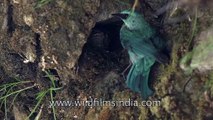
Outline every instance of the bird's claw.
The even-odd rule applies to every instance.
[[[130,61],[129,64],[121,74],[123,77],[125,81],[126,79],[125,74],[127,70],[131,67],[132,63]]]
[[[124,80],[126,80],[125,74],[122,72],[121,74]]]

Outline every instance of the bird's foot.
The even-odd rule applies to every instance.
[[[131,67],[132,64],[129,60],[129,64],[121,74],[126,81],[126,79],[125,74],[127,70]]]

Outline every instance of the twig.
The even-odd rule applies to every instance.
[[[135,0],[134,5],[133,3],[132,11],[135,11],[137,4],[138,6],[139,0]]]
[[[184,93],[186,88],[186,87],[191,80],[192,80],[192,76],[190,76],[190,77],[186,82],[184,85],[183,90]]]

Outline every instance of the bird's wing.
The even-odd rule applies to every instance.
[[[165,49],[166,45],[165,39],[164,41],[161,37],[162,36],[158,36],[160,35],[156,33],[156,34],[151,37],[150,36],[150,41],[151,39],[152,43],[156,49],[161,50]]]
[[[131,48],[132,52],[133,52],[137,55],[142,55],[150,57],[155,59],[159,62],[161,63],[165,63],[166,62],[168,58],[163,54],[161,52],[156,46],[156,43],[153,43],[153,41],[149,39],[142,39],[144,40],[138,39],[133,39],[135,40],[131,40],[129,41],[127,46],[130,48]]]
[[[165,63],[168,62],[168,57],[165,55],[161,53],[161,51],[164,46],[164,41],[154,33],[147,34],[146,36],[140,31],[133,31],[126,27],[127,26],[122,26],[120,34],[120,38],[121,42],[122,45],[125,49],[130,50],[138,56],[146,56],[154,58],[159,62],[161,63]]]
[[[140,93],[143,99],[147,99],[151,94],[152,96],[153,91],[149,88],[148,84],[150,69],[153,64],[154,64],[155,60],[151,58],[147,57],[142,57],[144,58],[139,59],[134,63],[133,64],[128,74],[126,83],[129,88],[134,91]]]

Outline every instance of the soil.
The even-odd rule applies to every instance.
[[[20,93],[16,96],[12,95],[8,97],[5,103],[2,98],[5,94],[4,89],[0,91],[0,119],[23,120],[31,113],[38,102],[37,94],[52,87],[61,89],[53,90],[54,101],[79,101],[95,100],[116,101],[120,100],[125,101],[131,100],[141,102],[142,100],[139,94],[131,91],[125,84],[125,81],[128,70],[122,74],[129,64],[128,52],[122,48],[119,38],[119,31],[123,23],[110,15],[132,7],[133,3],[127,0],[75,0],[71,1],[67,0],[51,0],[45,4],[39,3],[39,0],[0,0],[0,89],[4,85],[18,81],[31,81],[24,84],[20,84],[10,89],[13,91],[24,89],[33,86],[33,87]],[[195,70],[193,73],[187,74],[181,69],[179,64],[182,58],[187,52],[192,50],[203,37],[199,37],[201,32],[208,30],[213,22],[213,12],[211,4],[207,5],[199,1],[189,5],[180,0],[176,10],[173,6],[158,16],[154,13],[171,1],[160,0],[141,0],[141,5],[139,10],[150,24],[159,31],[159,32],[168,43],[168,48],[170,56],[170,62],[164,65],[157,63],[153,66],[150,77],[150,86],[155,91],[154,95],[149,98],[150,101],[160,101],[160,106],[114,106],[106,105],[66,106],[55,106],[55,112],[49,107],[51,99],[51,94],[47,93],[41,103],[29,119],[53,120],[55,114],[57,119],[64,120],[70,120],[74,119],[81,120],[131,120],[138,119],[142,120],[163,119],[181,120],[184,119],[213,119],[213,91],[212,84],[213,77],[211,71],[200,72]]]

